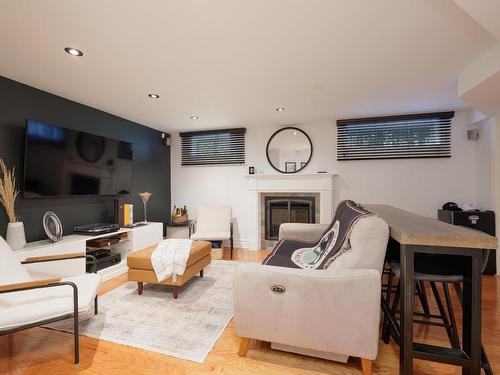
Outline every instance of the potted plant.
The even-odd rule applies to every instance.
[[[8,169],[2,159],[0,159],[0,201],[4,207],[8,217],[9,221],[7,229],[6,241],[13,250],[17,250],[22,248],[26,245],[26,241],[23,223],[16,218],[15,209],[15,201],[19,193],[19,192],[15,187],[15,167],[11,170]]]

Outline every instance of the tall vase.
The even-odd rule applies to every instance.
[[[23,222],[16,222],[14,223],[8,223],[6,238],[6,241],[10,247],[14,250],[18,250],[24,248],[26,245],[26,240],[25,235],[24,226]]]
[[[147,223],[147,202],[145,201],[143,201],[144,209],[144,222]]]

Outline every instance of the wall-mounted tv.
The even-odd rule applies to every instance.
[[[133,152],[131,143],[44,123],[29,118],[26,122],[26,138],[23,198],[40,197],[113,195],[130,193],[131,183]]]

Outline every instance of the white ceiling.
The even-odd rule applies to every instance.
[[[241,126],[285,125],[350,117],[459,108],[465,106],[457,97],[457,76],[493,45],[496,40],[453,2],[440,0],[381,0],[377,1],[311,0],[147,0],[68,1],[54,0],[0,0],[0,74],[50,92],[158,129],[170,131]],[[80,58],[71,57],[62,50],[68,46],[81,49],[85,55]],[[146,97],[148,93],[158,93],[161,97],[155,101]],[[285,112],[275,112],[275,107],[287,107]],[[200,120],[190,120],[191,115],[198,115]]]

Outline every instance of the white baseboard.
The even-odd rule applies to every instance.
[[[255,251],[259,250],[258,248],[257,241],[250,241],[246,239],[235,239],[234,238],[233,243],[234,248],[240,248],[242,249]],[[226,240],[222,242],[224,247],[228,247],[231,245],[230,244],[229,240]]]

